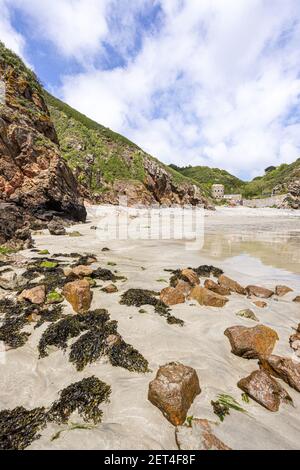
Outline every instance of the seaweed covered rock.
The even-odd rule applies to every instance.
[[[237,385],[241,389],[246,393],[254,400],[260,404],[264,407],[273,412],[278,411],[281,402],[292,404],[293,403],[291,398],[281,385],[269,375],[269,373],[263,370],[255,371],[249,376],[240,380]]]
[[[272,291],[269,289],[257,286],[251,285],[250,285],[246,287],[246,291],[248,295],[260,298],[268,299],[274,295],[274,291]]]
[[[226,289],[228,289],[232,292],[237,293],[242,295],[246,295],[246,289],[240,285],[237,281],[235,281],[228,277],[224,275],[220,275],[222,276],[219,276],[218,281],[220,286]]]
[[[47,416],[44,408],[36,408],[32,410],[27,410],[22,407],[18,407],[12,410],[6,410],[0,411],[0,450],[25,450],[32,442],[40,437],[39,433],[46,425]]]
[[[216,267],[211,265],[202,265],[197,268],[195,268],[193,269],[199,277],[209,277],[213,276],[217,278],[223,274],[224,273],[222,269]]]
[[[184,450],[193,451],[197,450],[199,451],[216,450],[220,451],[231,450],[230,448],[217,437],[218,433],[218,426],[213,422],[203,419],[195,418],[191,420],[191,426],[186,425],[177,427],[175,432],[176,440],[179,450]]]
[[[190,298],[196,300],[199,304],[203,306],[218,307],[220,308],[225,306],[228,301],[228,299],[227,298],[220,295],[205,288],[200,286],[197,286],[192,289],[190,296]]]
[[[77,410],[79,414],[86,423],[91,421],[95,424],[100,423],[103,415],[100,405],[108,402],[111,392],[111,387],[94,376],[86,378],[69,386],[60,392],[60,397],[51,407],[48,413],[48,419],[59,424],[66,424],[73,412]]]
[[[261,359],[259,364],[261,368],[269,372],[272,376],[280,378],[290,386],[299,392],[300,392],[300,363],[295,362],[291,359],[278,356],[274,355],[270,355],[267,359]]]
[[[236,313],[236,315],[242,318],[244,318],[249,319],[254,321],[259,322],[259,319],[258,319],[253,311],[249,309],[245,309]]]
[[[63,289],[63,293],[67,301],[72,305],[73,309],[76,313],[83,313],[88,311],[91,305],[93,295],[91,290],[90,283],[85,279],[80,280],[69,283],[66,284]]]
[[[165,417],[175,426],[183,424],[186,419],[187,413],[195,398],[201,391],[198,377],[196,371],[192,368],[179,363],[171,363],[159,368],[156,377],[149,385],[148,399],[152,404],[160,409]]]
[[[277,340],[279,340],[278,334],[272,329],[263,325],[259,325],[251,328],[240,326],[229,327],[224,333],[229,339],[232,349],[232,353],[238,356],[248,359],[256,359],[262,357],[268,357],[272,352],[275,346]]]
[[[165,303],[158,299],[159,293],[153,291],[141,289],[130,289],[121,296],[120,304],[129,306],[142,307],[140,306],[150,305],[154,306],[155,312],[162,316],[166,318],[169,324],[176,324],[181,326],[185,325],[183,321],[171,315],[169,307]]]

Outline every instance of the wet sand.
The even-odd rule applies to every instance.
[[[76,238],[51,236],[45,232],[34,237],[38,249],[48,249],[51,253],[89,252],[98,255],[96,266],[108,267],[127,277],[127,282],[117,282],[119,293],[107,295],[99,289],[95,289],[92,308],[107,308],[113,320],[118,320],[120,334],[147,358],[152,372],[142,375],[115,368],[105,360],[90,365],[82,372],[77,372],[68,361],[68,354],[61,351],[52,352],[49,357],[39,360],[36,346],[47,324],[35,331],[26,345],[5,355],[5,363],[0,365],[1,383],[0,405],[2,409],[21,405],[30,408],[50,405],[58,396],[58,391],[83,378],[94,375],[112,386],[111,402],[103,407],[104,414],[102,423],[91,429],[70,430],[70,426],[47,425],[40,439],[34,442],[28,449],[177,449],[174,428],[147,399],[148,385],[155,375],[159,366],[171,361],[178,361],[195,368],[199,376],[202,392],[195,400],[189,412],[192,416],[218,421],[209,403],[222,393],[230,394],[241,403],[241,392],[236,385],[240,379],[257,369],[257,360],[248,361],[231,354],[229,342],[224,335],[225,328],[235,325],[256,326],[253,321],[237,317],[235,313],[244,308],[252,308],[262,324],[275,328],[280,338],[273,353],[294,358],[289,345],[289,337],[300,320],[300,307],[291,300],[300,293],[300,217],[296,212],[243,209],[221,209],[216,212],[207,212],[205,219],[205,242],[202,250],[187,252],[183,241],[100,241],[90,227],[97,223],[91,210],[88,224],[72,227],[69,231],[77,230],[84,236]],[[271,299],[267,309],[258,309],[246,298],[233,294],[224,309],[201,307],[192,302],[173,307],[173,315],[186,321],[184,327],[169,325],[148,306],[144,308],[147,313],[141,315],[138,308],[119,305],[119,296],[131,287],[159,290],[166,286],[170,275],[164,270],[203,265],[212,264],[221,268],[230,276],[244,285],[256,284],[271,288],[284,283],[295,290],[278,301]],[[232,449],[300,449],[300,394],[285,384],[283,385],[293,399],[295,407],[282,404],[278,413],[271,413],[253,401],[246,405],[247,413],[232,412],[219,427],[218,436]],[[58,439],[51,441],[52,436],[61,429],[65,430]],[[70,422],[81,423],[80,417],[73,415]],[[66,304],[65,313],[71,313],[71,307]],[[104,246],[110,248],[109,252],[101,252]],[[115,268],[106,265],[112,262],[117,264]],[[33,256],[27,250],[25,256]]]

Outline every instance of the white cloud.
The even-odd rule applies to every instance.
[[[9,10],[6,5],[4,0],[0,0],[0,9],[1,13],[0,20],[0,40],[5,43],[6,46],[24,58],[24,49],[25,41],[21,34],[17,33],[11,24],[11,20]]]
[[[36,31],[54,44],[62,55],[77,59],[85,69],[81,74],[63,77],[62,96],[72,105],[96,120],[126,135],[148,151],[164,161],[184,165],[204,164],[221,167],[243,175],[259,174],[267,165],[293,161],[300,153],[300,123],[287,118],[293,109],[300,109],[300,81],[299,77],[300,59],[298,52],[300,40],[300,8],[297,0],[207,0],[82,0],[6,0],[23,9],[34,22]],[[103,42],[107,42],[123,57],[125,66],[106,71],[94,59],[104,53]],[[140,24],[138,15],[151,7],[159,4],[163,12],[163,21],[159,29],[146,29]],[[143,42],[141,49],[132,54],[137,39]]]

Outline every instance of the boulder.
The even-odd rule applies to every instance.
[[[290,338],[290,345],[296,354],[296,355],[300,357],[300,324],[299,324],[295,334],[293,334]]]
[[[274,412],[278,411],[281,402],[288,403],[292,404],[292,399],[282,386],[271,377],[269,373],[263,370],[255,371],[249,376],[240,380],[237,385],[241,389],[246,393],[254,400],[270,411]]]
[[[234,292],[242,295],[246,295],[246,291],[244,287],[243,287],[237,282],[228,277],[223,274],[220,277],[219,275],[218,281],[220,286],[226,289],[228,289],[232,292]]]
[[[300,303],[300,296],[297,296],[293,301],[293,302]]]
[[[190,269],[183,269],[181,272],[182,278],[192,286],[195,286],[200,284],[200,282],[199,278],[197,274],[194,270]]]
[[[246,287],[246,291],[248,295],[266,299],[272,297],[274,294],[274,292],[268,289],[262,287],[251,285],[250,285]]]
[[[175,432],[176,440],[179,450],[192,451],[217,450],[231,450],[228,446],[221,441],[217,436],[218,432],[218,426],[215,422],[211,422],[205,419],[194,418],[191,422],[191,426],[183,425],[185,426],[178,426]]]
[[[148,400],[155,406],[159,408],[167,419],[175,426],[181,425],[186,421],[187,413],[195,398],[201,391],[198,377],[196,371],[192,368],[179,363],[171,363],[159,368],[156,377],[149,385]]]
[[[253,303],[259,308],[264,308],[268,307],[268,304],[264,301],[254,301]]]
[[[224,307],[228,300],[227,298],[220,295],[205,288],[200,286],[197,286],[192,289],[190,296],[190,299],[193,299],[197,301],[200,305],[204,306],[219,307],[219,308]]]
[[[220,295],[224,296],[231,295],[231,293],[230,289],[222,287],[211,279],[207,279],[204,284],[204,286],[205,288],[214,292]]]
[[[101,290],[106,293],[111,294],[118,292],[118,287],[113,284],[109,284],[111,285],[106,286]]]
[[[186,298],[184,294],[179,290],[177,290],[177,288],[172,287],[168,287],[164,289],[163,289],[160,294],[160,300],[165,304],[169,306],[185,303]]]
[[[6,203],[0,202],[0,245],[7,243],[11,246],[19,249],[24,248],[28,248],[32,246],[32,240],[30,231],[27,226],[28,222],[25,212],[22,208],[17,207],[14,203]],[[1,192],[1,167],[0,169],[0,194]],[[0,155],[1,153],[1,144],[0,146]],[[1,164],[2,166],[2,159]]]
[[[66,230],[64,226],[61,222],[54,220],[52,220],[48,225],[48,229],[51,235],[60,236],[64,235],[66,234]]]
[[[255,321],[259,322],[259,319],[258,319],[253,311],[249,309],[245,309],[240,311],[239,312],[235,314],[240,317],[249,319]]]
[[[65,276],[68,277],[73,276],[79,278],[89,277],[93,274],[94,270],[88,266],[84,265],[79,265],[81,266],[77,266],[74,268],[66,268],[64,271]]]
[[[190,292],[191,292],[192,288],[191,284],[182,280],[178,280],[177,284],[175,288],[177,292],[182,293],[185,297],[189,296]]]
[[[293,291],[293,289],[292,289],[287,286],[278,285],[280,286],[276,286],[275,290],[275,294],[280,297],[282,297],[286,295],[288,293]]]
[[[88,311],[91,305],[93,295],[91,291],[90,283],[85,279],[81,279],[83,280],[79,280],[72,282],[68,283],[64,286],[63,293],[67,301],[72,305],[73,309],[76,313],[84,313]]]
[[[23,287],[27,284],[27,280],[21,274],[17,274],[16,272],[12,270],[7,270],[9,271],[3,270],[5,271],[0,272],[0,288],[1,288],[5,290],[16,290]]]
[[[265,359],[261,359],[259,364],[262,369],[264,369],[272,375],[276,377],[280,378],[290,386],[299,392],[300,392],[300,363],[296,363],[291,359],[278,356],[272,355]]]
[[[46,298],[46,289],[44,285],[40,285],[30,289],[25,290],[19,295],[19,300],[26,300],[34,304],[40,305],[44,303]]]
[[[272,352],[275,346],[277,340],[279,340],[278,334],[272,329],[263,325],[259,325],[254,327],[234,326],[227,329],[224,333],[229,339],[232,349],[232,353],[240,357],[248,359],[254,359],[262,357],[268,357]]]

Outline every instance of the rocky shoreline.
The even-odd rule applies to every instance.
[[[144,391],[138,401],[154,426],[161,428],[173,444],[164,443],[161,448],[176,447],[182,450],[238,449],[246,445],[232,428],[232,418],[243,427],[243,423],[266,413],[287,412],[292,416],[300,401],[297,395],[300,390],[300,367],[296,357],[300,355],[299,324],[290,321],[283,335],[281,328],[270,327],[264,318],[269,310],[281,305],[287,311],[298,311],[299,293],[294,287],[278,284],[274,286],[239,282],[222,268],[208,264],[192,267],[169,268],[161,263],[168,287],[162,286],[153,278],[147,290],[135,273],[128,278],[128,268],[123,270],[113,244],[109,249],[96,241],[92,253],[71,250],[86,245],[91,237],[92,221],[85,225],[65,229],[64,235],[51,235],[47,229],[34,236],[37,247],[23,252],[2,254],[0,261],[0,310],[1,316],[0,339],[5,344],[3,371],[4,385],[20,376],[23,361],[30,354],[30,367],[21,381],[24,389],[43,384],[35,376],[35,370],[52,374],[51,391],[32,401],[10,398],[10,406],[0,406],[0,445],[1,449],[64,448],[71,445],[68,436],[81,436],[73,448],[101,448],[106,445],[116,448],[134,448],[137,441],[122,440],[120,430],[110,431],[109,445],[104,443],[103,433],[113,418],[110,414],[125,386],[133,401],[136,391],[131,382],[140,383]],[[232,370],[238,366],[235,386],[219,388],[219,393],[208,393],[208,387],[216,372],[196,365],[203,352],[191,345],[191,358],[187,352],[185,338],[191,328],[191,318],[203,319],[205,315],[212,321],[218,337],[217,357],[222,365],[222,350],[228,350],[227,357]],[[179,349],[167,348],[168,354],[156,361],[152,351],[143,345],[143,323],[158,327],[166,342],[174,335]],[[160,448],[157,442],[151,444],[148,435],[140,443],[141,448]],[[122,402],[118,405],[119,413],[134,405],[129,401],[127,405]],[[276,352],[278,343],[284,342],[283,353]],[[205,334],[200,325],[199,339],[205,341]],[[147,264],[139,269],[146,275],[149,268]],[[226,322],[222,329],[218,323],[222,317]],[[80,442],[84,434],[91,444]],[[249,364],[242,374],[238,369],[244,365]],[[126,264],[132,266],[137,262],[128,260]],[[53,248],[59,246],[63,251],[59,252]],[[130,318],[135,318],[135,329]],[[159,286],[152,289],[153,281]]]

